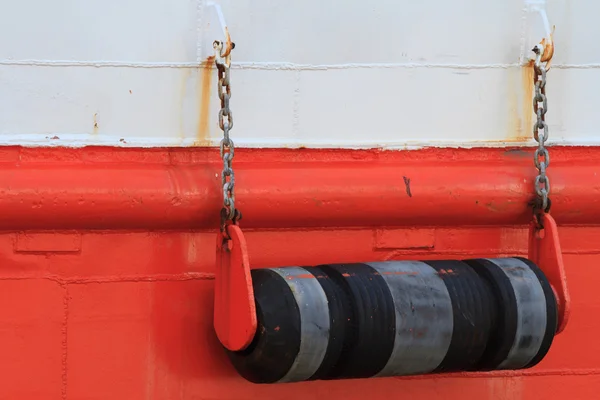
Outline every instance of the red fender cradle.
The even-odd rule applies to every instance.
[[[226,226],[226,231],[218,233],[217,242],[215,281],[214,316],[214,327],[218,338],[224,347],[232,351],[238,351],[247,347],[253,340],[257,326],[256,312],[249,260],[245,238],[238,224],[231,224]]]
[[[558,325],[556,333],[559,334],[565,329],[570,315],[570,299],[564,267],[562,254],[556,222],[550,214],[544,213],[541,218],[541,223],[544,229],[539,229],[535,221],[530,224],[529,233],[529,251],[528,258],[542,269],[548,279],[557,299],[558,311]]]

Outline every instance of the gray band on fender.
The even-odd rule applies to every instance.
[[[328,301],[325,293],[317,279],[305,269],[300,267],[271,268],[271,270],[279,274],[286,282],[292,291],[298,306],[300,314],[301,341],[299,351],[289,371],[279,382],[295,382],[305,380],[313,376],[320,366],[325,356],[328,347],[330,324]]]
[[[488,259],[496,265],[500,267],[509,279],[515,292],[517,311],[517,326],[515,339],[506,359],[499,365],[497,369],[516,369],[525,367],[539,351],[546,329],[547,319],[546,298],[542,287],[535,273],[523,261],[513,258]]]
[[[383,277],[389,288],[394,301],[396,317],[396,334],[393,349],[386,366],[376,375],[380,377],[427,373],[432,371],[443,361],[451,342],[453,330],[453,315],[451,298],[444,282],[432,267],[422,262],[416,261],[398,261],[394,262],[373,262],[367,264],[376,270]]]

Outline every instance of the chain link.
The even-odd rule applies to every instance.
[[[223,169],[221,174],[221,178],[223,191],[223,207],[221,213],[221,230],[224,230],[226,221],[231,220],[234,222],[241,217],[240,212],[235,207],[235,175],[232,167],[232,163],[234,156],[234,143],[230,136],[230,131],[233,127],[233,115],[229,105],[231,96],[230,73],[230,56],[222,57],[224,43],[216,40],[213,45],[216,51],[215,58],[215,63],[217,67],[218,77],[218,95],[221,103],[221,107],[218,114],[218,124],[223,133],[223,138],[220,142],[220,156],[223,162]]]
[[[536,55],[534,63],[534,88],[535,92],[533,102],[533,108],[536,115],[537,119],[533,127],[533,135],[538,145],[534,155],[534,162],[535,166],[538,170],[538,174],[535,180],[535,189],[538,199],[536,206],[536,212],[549,212],[550,208],[550,201],[549,197],[550,189],[550,182],[546,172],[550,162],[550,158],[546,143],[549,137],[548,126],[545,120],[545,115],[547,112],[546,81],[547,69],[542,60],[544,49],[543,45],[538,44],[533,50]]]

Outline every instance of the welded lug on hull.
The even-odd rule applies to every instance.
[[[224,347],[232,351],[244,350],[252,341],[256,332],[257,322],[254,295],[251,277],[249,260],[245,238],[239,226],[233,224],[226,226],[226,233],[219,232],[217,239],[214,309],[214,327],[218,338]]]
[[[561,248],[558,235],[556,223],[552,216],[544,212],[540,217],[543,229],[539,229],[538,225],[535,221],[531,223],[529,230],[529,253],[528,258],[542,269],[549,281],[555,294],[558,305],[558,321],[557,334],[562,332],[566,326],[570,315],[570,299],[564,267]]]

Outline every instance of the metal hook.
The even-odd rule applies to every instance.
[[[232,42],[224,16],[220,5],[212,1],[208,1],[206,4],[207,7],[213,7],[216,11],[221,28],[224,36],[224,40],[215,40],[213,43],[213,49],[215,53],[215,60],[217,64],[225,65],[228,69],[231,63],[230,56],[231,51],[235,48],[235,43]]]
[[[547,72],[550,68],[551,61],[554,54],[554,44],[553,37],[555,30],[555,25],[550,30],[550,25],[546,11],[546,0],[525,0],[526,5],[530,11],[539,13],[540,17],[541,17],[546,36],[532,49],[536,55],[536,60],[547,63],[546,70]]]
[[[231,52],[235,47],[235,43],[232,42],[227,27],[225,27],[226,39],[224,42],[217,40],[213,41],[213,48],[215,52],[215,62],[218,64],[225,65],[228,69],[231,64]]]

